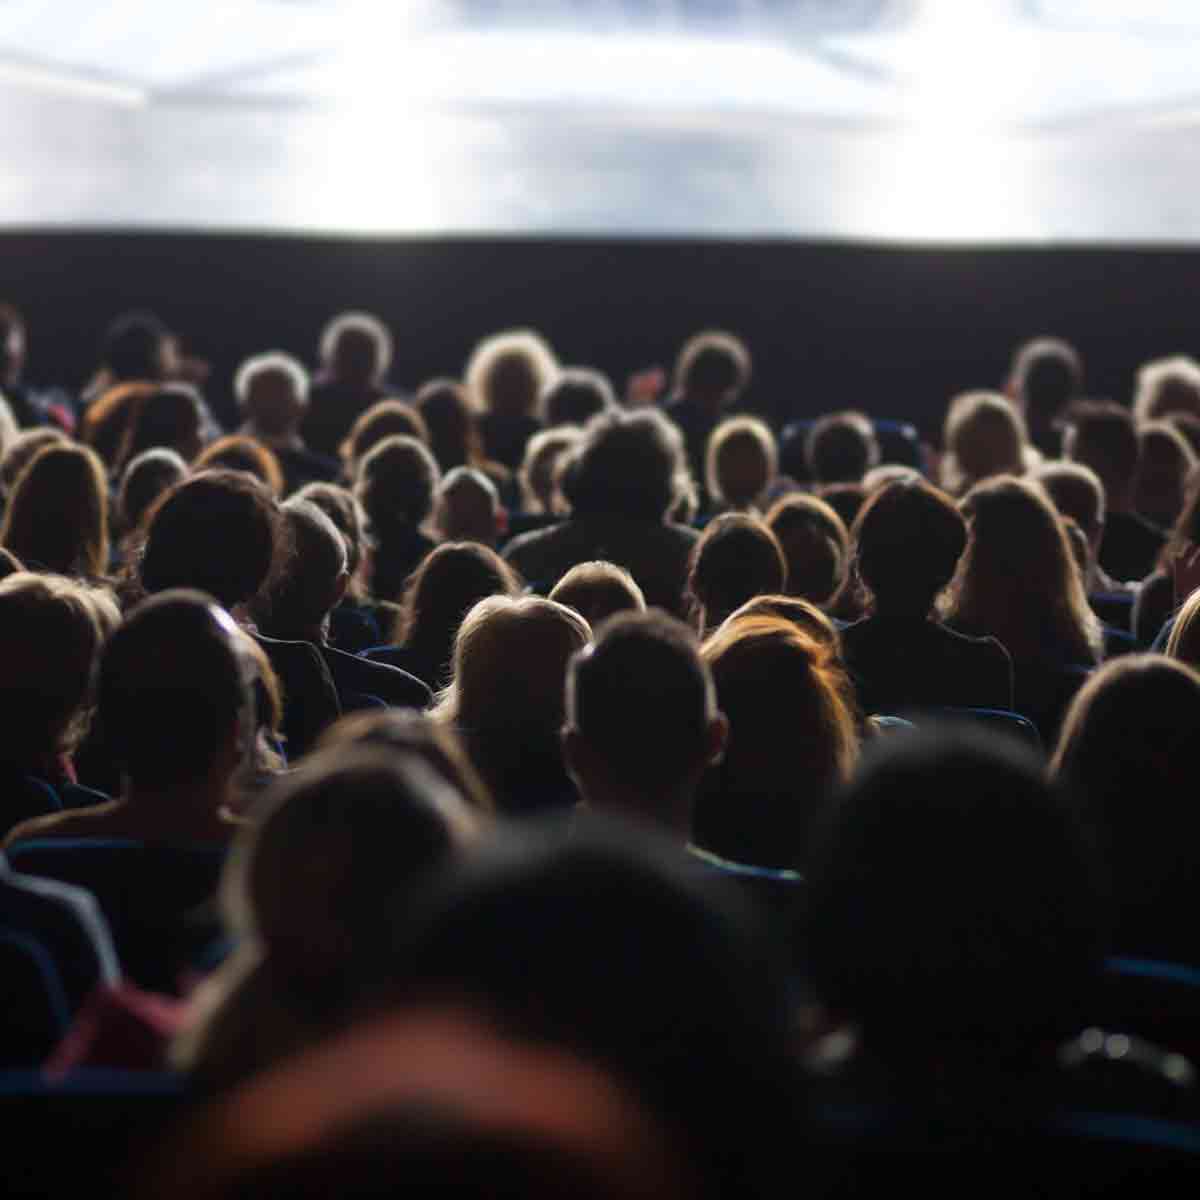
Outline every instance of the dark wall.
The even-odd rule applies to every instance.
[[[630,369],[670,361],[681,339],[701,326],[724,326],[743,333],[756,355],[755,401],[782,417],[855,404],[877,415],[904,415],[936,430],[947,398],[958,389],[1000,384],[1013,343],[1034,333],[1053,332],[1077,341],[1086,355],[1091,393],[1127,399],[1134,367],[1147,357],[1199,347],[1195,299],[1200,291],[1200,252],[1195,249],[954,249],[760,242],[473,240],[373,240],[179,234],[51,234],[0,235],[1,296],[23,307],[31,325],[31,381],[78,386],[91,371],[101,328],[114,313],[132,307],[151,307],[184,335],[189,350],[214,361],[212,399],[224,411],[232,368],[248,352],[280,346],[310,358],[323,321],[342,307],[379,311],[397,334],[396,379],[411,386],[434,374],[458,374],[475,339],[502,326],[533,324],[547,335],[565,361],[603,365],[619,382]]]

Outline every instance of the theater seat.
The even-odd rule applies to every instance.
[[[946,707],[928,710],[912,716],[912,720],[919,726],[923,719],[953,722],[965,722],[977,725],[996,733],[1013,737],[1038,750],[1042,750],[1043,744],[1037,728],[1031,720],[1017,712],[1005,709],[974,707]]]
[[[32,1066],[42,1063],[66,1032],[71,1016],[64,986],[50,950],[26,931],[0,927],[0,1067]]]

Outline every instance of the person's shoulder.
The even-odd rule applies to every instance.
[[[568,531],[569,522],[560,522],[548,527],[530,530],[520,534],[510,540],[503,549],[502,557],[510,562],[527,553],[551,546],[564,539]]]
[[[389,695],[380,697],[392,703],[398,703],[397,696],[403,697],[405,706],[424,708],[432,702],[432,691],[426,683],[408,671],[394,665],[373,660],[345,652],[329,645],[321,649],[332,672],[343,670],[356,673],[362,679],[379,681],[379,686],[386,687]],[[372,688],[368,686],[364,690],[372,693]]]

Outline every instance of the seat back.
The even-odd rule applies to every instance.
[[[943,707],[916,714],[912,719],[920,726],[923,717],[944,722],[960,722],[982,726],[995,733],[1015,738],[1027,745],[1040,751],[1043,747],[1042,739],[1037,728],[1030,719],[1013,710],[978,707]]]
[[[1186,964],[1122,956],[1107,958],[1093,1022],[1106,1028],[1138,1035],[1180,1053],[1200,1065],[1200,969]]]
[[[35,937],[23,930],[0,926],[0,1067],[31,1066],[42,1063],[68,1030],[70,1015],[66,992],[51,952]]]

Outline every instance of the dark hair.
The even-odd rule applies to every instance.
[[[871,420],[860,412],[846,411],[823,415],[814,421],[806,434],[804,448],[806,465],[812,479],[819,483],[857,483],[879,460],[879,449]]]
[[[949,496],[923,482],[897,481],[868,498],[852,529],[856,571],[874,597],[877,609],[926,616],[937,597],[950,583],[967,543],[966,521]]]
[[[359,464],[355,493],[367,513],[374,528],[382,533],[403,525],[417,526],[430,515],[440,475],[437,464],[423,442],[409,435],[389,435],[370,450]]]
[[[829,605],[834,601],[845,580],[850,542],[846,525],[841,516],[823,499],[804,493],[793,493],[780,498],[768,511],[765,520],[779,541],[787,564],[787,594],[807,599],[819,605]]]
[[[750,354],[744,342],[732,333],[708,329],[694,335],[682,346],[676,361],[674,387],[685,394],[696,392],[726,394],[743,391],[749,381],[751,370]]]
[[[260,592],[279,565],[287,542],[278,504],[260,481],[245,473],[227,470],[208,470],[188,478],[168,490],[147,515],[145,540],[136,569],[141,585],[148,594],[181,587],[193,588],[214,596],[227,609],[250,600]]]
[[[724,514],[709,522],[690,554],[688,589],[697,618],[702,616],[705,631],[714,628],[738,607],[756,595],[783,593],[787,579],[786,560],[778,540],[765,521],[745,514]]]
[[[1031,425],[1044,426],[1063,413],[1067,406],[1081,393],[1083,378],[1083,363],[1078,351],[1066,341],[1052,337],[1040,337],[1022,344],[1014,354],[1010,379],[1014,396]]]
[[[1140,447],[1132,414],[1121,405],[1111,402],[1086,401],[1074,405],[1070,411],[1071,429],[1068,440],[1069,457],[1091,468],[1103,482],[1109,505],[1120,501],[1134,484],[1140,462]]]
[[[360,462],[369,451],[390,435],[403,435],[415,438],[425,444],[430,442],[429,431],[421,412],[407,402],[394,398],[385,398],[376,402],[358,416],[340,447],[340,455],[349,468]]]
[[[589,368],[563,368],[544,389],[539,403],[545,414],[545,426],[549,428],[564,424],[583,425],[593,417],[617,406],[612,384],[602,372]]]
[[[427,382],[417,392],[415,406],[427,426],[429,444],[442,471],[447,471],[458,465],[475,465],[482,457],[475,415],[463,386],[454,380],[438,378]]]
[[[865,487],[860,483],[845,482],[822,485],[817,492],[818,498],[824,501],[842,520],[847,529],[852,526],[866,499],[867,493]]]
[[[70,441],[66,434],[57,428],[40,426],[22,430],[6,447],[0,460],[0,488],[6,496],[10,494],[17,479],[36,455],[47,446],[57,444],[68,445]]]
[[[106,330],[102,344],[101,359],[117,381],[126,380],[158,379],[162,377],[162,345],[170,335],[168,329],[159,317],[148,311],[140,310],[126,313],[113,320]]]
[[[139,604],[110,639],[100,662],[97,713],[105,745],[124,773],[141,786],[162,787],[206,774],[216,754],[237,731],[239,718],[254,709],[247,652],[239,648],[235,625],[210,597],[192,590],[172,588]]]
[[[613,410],[593,418],[585,428],[583,439],[565,466],[562,487],[575,515],[604,514],[661,522],[676,499],[675,481],[685,462],[682,435],[670,420],[655,410]]]
[[[1032,475],[1033,480],[1042,486],[1061,515],[1073,518],[1088,537],[1094,536],[1103,527],[1105,519],[1105,497],[1103,485],[1096,473],[1082,463],[1055,460],[1040,466]]]
[[[1075,810],[1043,778],[1042,765],[1028,748],[966,727],[923,730],[874,742],[863,765],[828,812],[817,836],[808,874],[806,945],[813,986],[826,1007],[860,1027],[866,1044],[886,1057],[906,1059],[922,1070],[933,1043],[994,1055],[1023,1054],[1075,1031],[1102,952],[1102,920],[1095,861]]]
[[[265,634],[279,638],[312,641],[337,600],[337,585],[347,566],[346,540],[325,513],[309,500],[293,498],[281,505],[280,512],[287,529],[289,551],[269,590],[255,607],[255,618]]]
[[[285,485],[283,472],[277,457],[272,450],[252,437],[235,434],[220,438],[206,447],[194,461],[193,469],[198,472],[210,468],[222,468],[246,473],[254,477],[266,486],[274,497],[281,498]]]
[[[575,654],[568,667],[566,691],[566,719],[604,759],[613,776],[639,788],[649,800],[670,798],[663,792],[679,785],[686,773],[696,769],[708,748],[709,725],[716,712],[713,683],[700,657],[696,636],[685,624],[659,609],[642,613],[622,612],[607,620],[593,643]],[[653,813],[665,824],[670,824],[670,814]]]
[[[349,489],[330,483],[313,481],[297,491],[292,498],[306,500],[316,505],[334,524],[345,539],[347,552],[347,569],[353,580],[368,548],[368,540],[366,530],[367,517],[359,501]]]
[[[161,447],[145,451],[130,461],[123,474],[118,497],[118,509],[122,525],[126,533],[137,529],[151,506],[171,486],[188,476],[188,466],[175,450]]]

